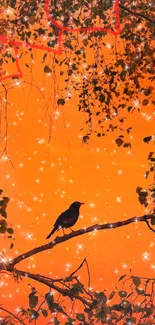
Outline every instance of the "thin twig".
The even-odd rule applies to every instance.
[[[86,258],[85,257],[85,262],[87,267],[88,275],[88,291],[90,288],[90,272],[88,263]]]
[[[86,299],[78,295],[73,295],[73,294],[70,290],[64,289],[61,288],[50,281],[43,278],[35,274],[29,273],[31,272],[27,272],[20,270],[16,270],[17,273],[22,276],[28,278],[30,278],[38,282],[42,283],[55,290],[63,295],[67,295],[71,300],[76,299],[77,299],[86,305],[90,307],[91,305]]]
[[[2,310],[7,313],[9,314],[21,323],[21,324],[26,325],[23,321],[24,320],[22,320],[11,312],[6,309],[2,307],[0,307],[0,310]]]
[[[80,269],[81,269],[86,260],[85,257],[82,262],[78,268],[69,275],[69,277],[73,277],[74,274]]]
[[[4,149],[1,154],[0,157],[0,159],[3,155],[4,154],[5,154],[7,159],[8,159],[11,164],[13,168],[14,169],[16,170],[14,165],[11,159],[8,154],[7,150],[8,146],[8,111],[7,107],[8,101],[8,91],[6,87],[1,80],[1,84],[4,89],[5,93],[5,133],[2,139],[2,141],[5,140],[5,145]]]

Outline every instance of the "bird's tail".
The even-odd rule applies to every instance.
[[[45,238],[48,239],[54,234],[57,229],[57,227],[55,225],[53,229],[48,236]]]

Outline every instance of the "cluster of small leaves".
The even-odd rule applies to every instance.
[[[73,301],[72,312],[68,316],[67,306],[64,305],[62,293],[56,303],[57,296],[50,291],[43,295],[40,294],[35,287],[31,287],[31,292],[28,297],[29,301],[29,306],[26,310],[22,306],[17,316],[21,319],[27,320],[30,322],[37,320],[41,317],[45,317],[44,324],[47,324],[49,317],[53,319],[53,324],[60,325],[62,314],[64,319],[65,325],[86,325],[90,324],[93,325],[97,323],[112,325],[119,323],[124,325],[131,324],[135,324],[139,325],[144,324],[149,325],[153,324],[153,320],[155,316],[154,287],[155,279],[143,278],[137,276],[133,276],[130,269],[130,275],[123,274],[117,282],[122,283],[121,288],[116,287],[110,294],[107,294],[106,290],[100,291],[89,291],[89,297],[85,295],[85,299],[89,305],[83,304],[83,310],[75,307],[76,305],[76,299],[74,299],[74,294],[76,298],[77,291],[82,298],[84,291],[86,294],[87,290],[80,281],[77,283],[72,282],[73,295],[71,300]],[[66,279],[64,279],[64,283],[66,283]],[[70,285],[71,283],[71,279],[69,279]],[[70,297],[70,291],[68,297]]]
[[[0,216],[4,217],[2,218],[1,217],[0,222],[0,233],[3,234],[8,233],[8,238],[13,239],[14,239],[13,235],[14,231],[12,227],[9,226],[6,220],[5,220],[7,218],[7,212],[6,210],[10,199],[9,198],[4,196],[0,198]],[[0,188],[0,197],[3,192],[2,188],[1,190]],[[10,248],[10,249],[14,247],[13,243],[11,243]],[[4,218],[6,218],[4,219],[3,219]]]
[[[136,188],[136,192],[138,195],[138,199],[141,204],[144,205],[145,208],[148,207],[152,213],[155,213],[155,151],[154,153],[153,151],[149,153],[148,158],[148,164],[149,168],[145,173],[144,177],[147,179],[150,175],[153,175],[153,180],[151,185],[149,185],[147,189],[143,188],[139,186]],[[144,143],[148,144],[148,143],[154,139],[154,136],[148,136],[143,139]],[[150,224],[155,225],[155,220],[153,217]]]
[[[153,291],[149,292],[147,290],[148,285],[154,280],[145,279],[145,281],[139,277],[133,276],[128,276],[124,275],[120,277],[119,281],[125,279],[122,286],[122,288],[120,291],[117,287],[110,293],[109,298],[105,293],[105,291],[101,292],[94,292],[93,295],[94,299],[91,308],[85,308],[85,313],[88,313],[88,322],[85,322],[85,317],[83,313],[83,324],[94,324],[96,323],[95,319],[102,324],[113,324],[120,323],[123,319],[124,321],[123,325],[132,324],[141,324],[141,322],[147,324],[152,324],[152,320],[154,317],[154,310]],[[128,287],[130,287],[132,291],[128,292],[123,288],[129,281]],[[116,303],[112,304],[112,299],[115,299]],[[144,289],[138,287],[141,285]],[[138,303],[136,302],[138,298]]]
[[[116,138],[116,143],[119,147],[122,146],[126,148],[131,147],[130,138],[131,126],[127,124],[128,113],[140,111],[140,108],[154,104],[153,96],[154,68],[154,48],[152,40],[154,32],[154,24],[141,17],[147,12],[147,17],[152,17],[152,9],[153,3],[145,1],[141,5],[141,1],[137,0],[130,3],[130,8],[133,14],[131,19],[131,13],[121,7],[120,14],[122,29],[120,37],[111,42],[104,32],[92,32],[81,34],[80,40],[74,35],[66,32],[64,42],[64,47],[70,49],[67,60],[61,59],[57,59],[56,63],[61,67],[61,74],[64,78],[66,95],[64,97],[64,89],[62,89],[62,95],[57,103],[64,106],[66,101],[72,97],[77,90],[79,94],[78,101],[78,110],[87,114],[85,125],[83,129],[83,142],[87,143],[93,133],[100,137],[106,136],[110,132],[114,132],[119,135]],[[122,2],[125,8],[129,8],[128,0]],[[134,10],[141,15],[141,16],[134,15]],[[106,49],[110,46],[109,50]]]
[[[106,26],[106,28],[111,28],[110,23],[112,23],[108,21],[109,16],[108,13],[109,9],[111,9],[113,4],[112,0],[103,1],[99,0],[97,2],[97,4],[95,0],[84,0],[79,3],[79,1],[75,0],[74,1],[70,0],[69,1],[65,0],[61,0],[53,1],[51,0],[50,13],[51,11],[52,16],[59,25],[67,27],[72,29],[79,28],[95,27],[96,25],[98,28],[98,25],[103,27]]]
[[[7,218],[7,214],[6,209],[9,202],[9,198],[7,197],[3,197],[0,201],[0,215],[2,215],[2,217]],[[0,188],[0,197],[3,192],[2,188],[1,190]]]
[[[39,294],[35,287],[31,287],[31,292],[28,297],[29,303],[29,307],[26,309],[22,307],[21,306],[20,313],[17,315],[21,318],[22,316],[30,322],[32,322],[42,316],[45,318],[52,315],[53,313],[54,323],[57,325],[61,324],[60,323],[58,319],[58,315],[61,314],[67,316],[67,314],[65,310],[65,307],[62,307],[60,303],[55,302],[53,293],[49,291],[44,295],[45,296]]]
[[[20,41],[28,43],[39,44],[45,45],[50,47],[57,43],[57,41],[54,41],[54,37],[58,34],[54,27],[51,31],[49,28],[44,9],[45,1],[38,2],[37,0],[29,0],[25,1],[22,5],[17,0],[11,1],[13,0],[4,0],[0,7],[1,11],[1,29],[0,31],[2,35],[10,37],[10,33],[12,35],[15,41]],[[43,37],[46,33],[47,38],[47,42],[44,44],[42,44]],[[53,38],[53,42],[50,43],[51,38]],[[11,19],[10,19],[10,11],[11,13]]]

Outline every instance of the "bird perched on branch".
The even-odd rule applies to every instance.
[[[84,204],[85,203],[81,203],[77,201],[73,203],[72,203],[68,209],[61,214],[60,215],[57,219],[53,227],[54,227],[52,231],[50,233],[46,238],[47,239],[49,239],[55,232],[61,228],[63,229],[63,235],[64,233],[64,229],[62,228],[69,228],[73,231],[71,228],[77,221],[79,216],[79,212],[80,206]]]

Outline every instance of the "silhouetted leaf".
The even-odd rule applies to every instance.
[[[144,99],[142,103],[142,105],[146,106],[146,104],[147,106],[149,102],[148,99]]]
[[[53,295],[51,292],[49,292],[45,295],[45,299],[48,306],[51,312],[52,311],[53,311],[54,300]]]
[[[118,282],[125,278],[127,276],[125,275],[127,274],[123,275],[119,278]]]
[[[7,228],[7,232],[10,234],[13,234],[14,232],[13,228],[9,227],[11,228]]]
[[[7,218],[7,213],[6,212],[2,207],[0,210],[0,214],[5,218]]]
[[[38,312],[34,310],[32,310],[31,317],[33,319],[37,319],[39,316],[39,312]]]
[[[108,299],[111,300],[114,296],[116,293],[115,291],[112,291],[110,294]]]
[[[149,171],[146,171],[144,176],[145,178],[146,179],[147,179],[149,175]]]
[[[11,249],[15,246],[13,245],[15,244],[11,243],[10,248]]]
[[[83,136],[82,142],[83,141],[85,143],[87,143],[89,140],[89,136]]]
[[[147,204],[147,200],[145,195],[140,195],[138,198],[139,202],[143,205],[143,204],[146,205]]]
[[[106,303],[107,302],[107,298],[105,294],[103,293],[105,292],[95,292],[94,294],[95,298],[99,301],[103,301],[101,302]]]
[[[138,287],[141,283],[141,281],[139,277],[132,276],[131,278],[136,287]]]
[[[41,309],[41,311],[44,317],[47,317],[48,315],[48,311],[44,309]]]
[[[29,305],[31,309],[35,308],[37,306],[38,302],[38,297],[34,294],[36,294],[36,290],[35,292],[31,292],[29,295]]]
[[[81,313],[77,313],[76,315],[76,319],[83,322],[85,321],[85,315]]]
[[[141,193],[142,187],[139,187],[139,185],[136,189],[136,193],[139,194]]]
[[[148,144],[151,140],[152,138],[152,136],[148,136],[148,137],[143,138],[143,141]]]
[[[123,298],[127,296],[127,292],[125,291],[119,291],[118,293],[121,298]]]
[[[148,156],[148,160],[150,160],[152,157],[154,153],[155,152],[150,152]]]
[[[122,145],[124,141],[120,138],[120,137],[116,139],[116,144],[120,147]]]
[[[138,304],[137,304],[135,305],[134,306],[134,310],[132,310],[136,313],[140,313],[142,311],[142,307]]]
[[[145,295],[145,290],[141,289],[138,289],[136,286],[136,291],[138,294],[139,295]]]
[[[46,73],[51,73],[52,72],[51,68],[46,65],[45,64],[44,71]]]
[[[79,292],[83,293],[83,285],[80,283],[77,283],[73,284],[73,285],[71,290],[75,292]]]
[[[5,233],[5,232],[7,228],[7,222],[4,220],[0,220],[0,233]]]
[[[57,310],[59,312],[67,316],[67,314],[64,310],[62,306],[61,306],[57,303],[53,303],[53,308]]]
[[[65,100],[62,98],[61,98],[57,100],[57,104],[60,105],[64,106],[65,104]]]

